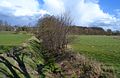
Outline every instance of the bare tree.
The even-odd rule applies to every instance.
[[[112,35],[112,30],[111,29],[107,29],[107,35],[110,35],[108,36]]]
[[[36,36],[38,39],[42,41],[42,46],[44,50],[48,55],[48,56],[52,54],[53,56],[53,54],[57,54],[65,51],[68,41],[67,42],[68,38],[67,40],[69,29],[69,25],[70,27],[72,22],[69,16],[67,15],[62,15],[60,16],[47,16],[39,20],[37,25],[38,27],[38,28]]]

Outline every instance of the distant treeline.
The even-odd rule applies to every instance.
[[[110,29],[104,30],[103,28],[99,27],[89,27],[75,26],[71,26],[70,28],[70,32],[71,34],[80,35],[120,35],[120,31],[116,30],[117,31],[113,31]]]
[[[6,22],[4,22],[0,20],[0,31],[13,31],[14,29],[14,27],[13,27],[9,24]]]
[[[23,31],[30,32],[34,31],[31,29],[36,29],[33,27],[28,26],[30,25],[22,25],[24,26],[18,25],[11,25],[4,21],[1,21],[0,19],[0,32],[3,31],[11,31],[18,32]]]
[[[89,27],[77,26],[73,25],[75,26],[70,26],[69,29],[70,34],[77,35],[120,35],[120,31],[119,30],[113,31],[110,29],[104,30],[103,28],[99,27]],[[37,26],[32,26],[28,25],[20,26],[17,25],[13,26],[11,25],[6,22],[4,22],[0,20],[0,31],[13,31],[17,32],[17,33],[21,31],[25,31],[28,32],[33,33],[37,32]]]

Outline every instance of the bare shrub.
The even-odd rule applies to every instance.
[[[39,40],[42,40],[42,46],[45,52],[47,52],[48,56],[49,56],[53,55],[57,53],[64,52],[66,48],[68,41],[67,37],[69,29],[69,27],[71,24],[71,20],[69,16],[64,15],[60,16],[56,17],[58,16],[47,16],[43,18],[38,21],[38,28],[36,36]]]

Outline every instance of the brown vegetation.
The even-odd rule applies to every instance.
[[[59,54],[60,52],[64,52],[68,43],[68,38],[67,40],[69,28],[70,24],[71,26],[71,21],[69,17],[63,16],[59,17],[51,16],[47,16],[39,20],[38,24],[38,28],[36,36],[41,42],[42,39],[42,47],[46,53],[50,56],[54,56],[55,54]]]

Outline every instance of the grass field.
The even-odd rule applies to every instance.
[[[20,45],[26,41],[32,36],[28,34],[15,34],[12,32],[0,32],[0,53],[4,51],[3,50],[11,48],[12,46],[16,46]]]
[[[31,37],[31,35],[23,34],[18,34],[6,33],[2,33],[4,32],[0,33],[0,45],[19,45],[27,40]]]
[[[84,55],[91,58],[96,59],[96,60],[105,64],[109,66],[109,65],[114,67],[114,68],[117,72],[117,73],[119,76],[120,78],[120,39],[118,37],[108,36],[86,36],[82,35],[84,36],[76,36],[75,40],[72,42],[72,49],[73,47],[74,51],[79,52]]]

